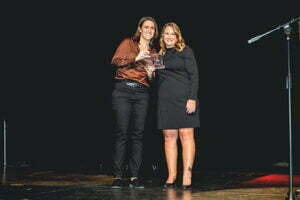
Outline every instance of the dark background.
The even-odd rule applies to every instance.
[[[227,2],[215,3],[164,2],[129,2],[123,3],[110,1],[96,4],[82,3],[59,4],[49,3],[19,3],[1,6],[3,10],[3,66],[1,66],[1,118],[7,121],[8,164],[15,165],[26,163],[33,166],[54,168],[67,167],[73,168],[90,167],[97,169],[102,164],[103,169],[109,171],[111,161],[113,120],[111,110],[111,95],[113,83],[113,71],[110,62],[115,49],[122,39],[131,35],[135,32],[138,20],[143,16],[153,16],[160,26],[169,21],[174,21],[180,26],[187,44],[193,48],[198,61],[200,77],[200,88],[199,92],[201,127],[197,132],[197,156],[195,169],[229,170],[234,169],[272,169],[277,162],[289,162],[288,99],[288,92],[285,88],[285,78],[287,74],[287,44],[285,35],[282,29],[268,35],[255,43],[248,45],[247,40],[257,35],[264,33],[297,17],[300,13],[295,1],[276,2],[253,1],[234,3]],[[295,170],[300,170],[299,163],[300,144],[299,129],[296,125],[300,121],[299,106],[299,82],[300,49],[297,24],[293,24],[291,46],[293,77],[292,99],[293,103],[293,133]],[[153,102],[145,137],[144,168],[146,172],[153,164],[163,165],[161,135],[155,128],[154,104]]]

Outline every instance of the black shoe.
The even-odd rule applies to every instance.
[[[192,185],[182,185],[181,188],[181,190],[191,190],[192,189]]]
[[[115,189],[122,188],[124,185],[124,183],[122,179],[116,178],[118,179],[114,179],[113,183],[111,184],[111,188]]]
[[[129,185],[130,189],[131,188],[143,189],[144,187],[144,186],[140,181],[138,178],[134,178],[136,179],[130,180]]]
[[[172,189],[176,188],[176,186],[175,182],[171,183],[165,183],[163,186],[163,188],[168,189]]]

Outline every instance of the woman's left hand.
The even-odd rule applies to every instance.
[[[188,99],[186,105],[186,112],[189,114],[191,114],[195,112],[196,110],[196,100]]]
[[[146,73],[147,71],[148,78],[152,79],[150,78],[152,78],[154,74],[155,68],[153,65],[149,65],[145,67]]]

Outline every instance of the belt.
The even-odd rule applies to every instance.
[[[143,84],[139,83],[135,81],[128,80],[124,79],[126,80],[117,80],[117,82],[121,82],[125,84],[127,86],[133,88],[149,88]]]

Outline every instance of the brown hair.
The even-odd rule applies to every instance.
[[[143,17],[139,20],[136,32],[135,33],[132,38],[135,42],[138,42],[140,39],[141,34],[140,29],[145,21],[152,21],[154,23],[155,29],[154,37],[150,40],[150,44],[149,44],[152,48],[154,44],[154,41],[157,37],[158,39],[158,26],[155,19],[153,17],[145,16],[147,17]]]

